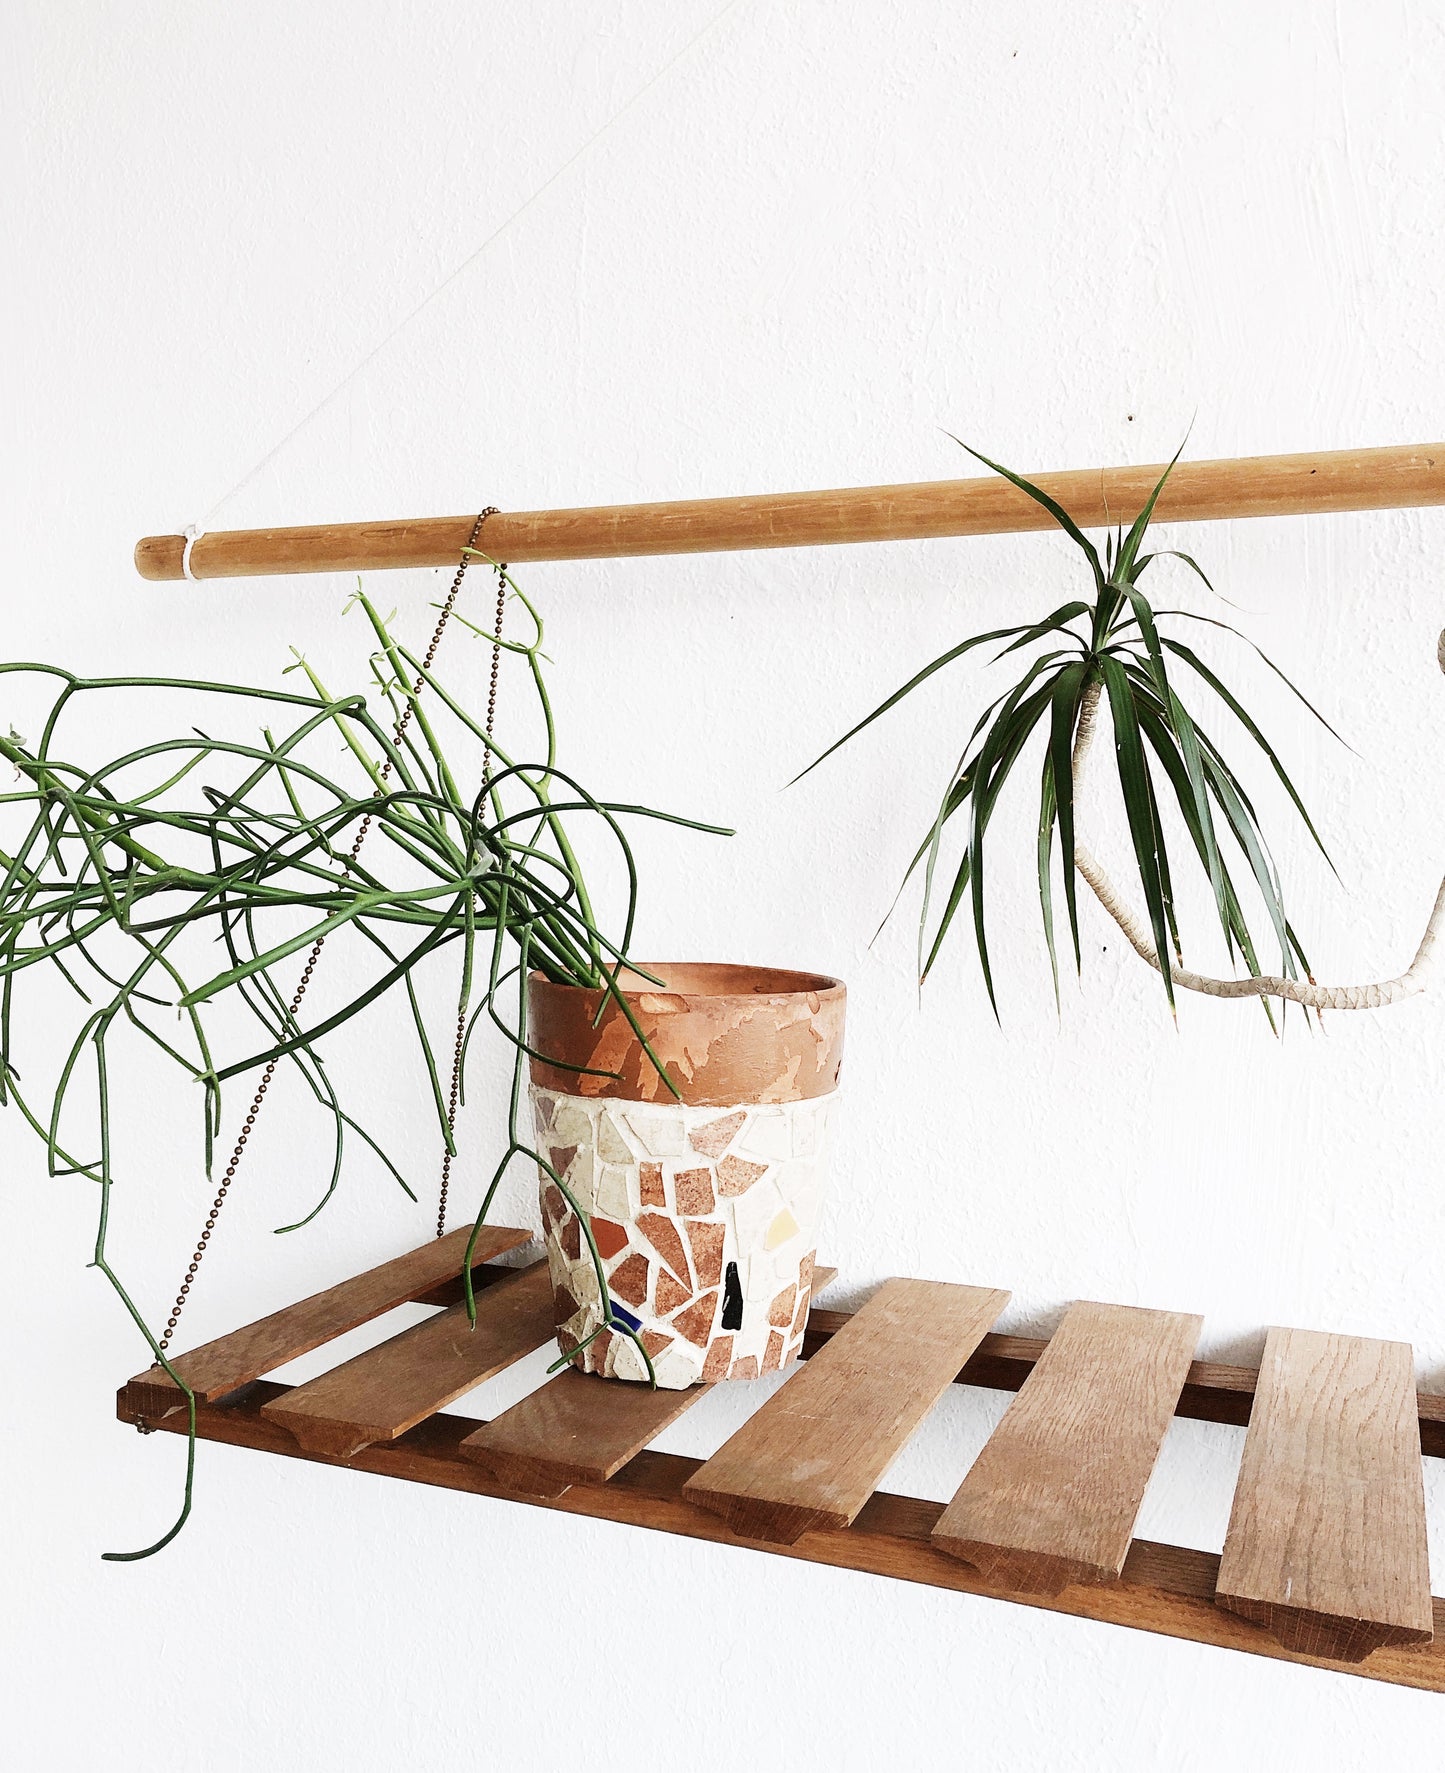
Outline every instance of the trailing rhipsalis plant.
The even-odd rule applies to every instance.
[[[510,579],[506,583],[533,623],[530,640],[500,642],[526,669],[546,736],[541,761],[529,764],[488,734],[457,696],[402,643],[364,594],[355,599],[374,636],[371,695],[332,696],[307,661],[298,660],[313,693],[158,678],[83,679],[50,665],[0,664],[0,675],[49,678],[57,685],[36,742],[0,737],[16,785],[0,796],[0,1104],[13,1105],[45,1143],[51,1175],[86,1177],[100,1189],[94,1264],[110,1280],[153,1354],[187,1397],[191,1429],[184,1504],[174,1527],[143,1556],[171,1540],[190,1511],[196,1401],[106,1255],[111,1196],[125,1172],[111,1141],[110,1053],[119,1034],[151,1042],[197,1090],[208,1175],[222,1120],[223,1086],[277,1063],[292,1067],[332,1127],[332,1162],[324,1194],[285,1231],[310,1223],[336,1192],[350,1136],[369,1146],[409,1195],[408,1182],[343,1099],[328,1062],[328,1037],[395,991],[426,1067],[443,1142],[453,1149],[447,1102],[416,977],[423,962],[451,960],[462,1041],[461,1078],[477,1024],[490,1023],[514,1048],[506,1147],[483,1194],[463,1269],[471,1314],[471,1247],[513,1158],[534,1162],[570,1201],[589,1244],[603,1301],[608,1288],[586,1214],[522,1127],[528,970],[608,994],[643,1036],[617,983],[632,937],[639,879],[621,819],[631,814],[716,831],[642,807],[601,802],[557,764],[553,720],[542,669],[542,620]],[[129,750],[97,766],[68,756],[61,721],[80,699],[118,692],[144,695],[147,714],[166,691],[214,697],[220,716],[260,708],[260,731],[227,739],[197,730]],[[37,1089],[22,1072],[20,997],[48,974],[75,1009],[75,1031],[57,1078]],[[343,935],[371,961],[368,979],[342,1006],[304,1027],[294,1010],[298,956]],[[598,823],[612,844],[625,885],[625,909],[613,927],[596,911],[570,836],[580,819]],[[222,1060],[208,1012],[225,1002],[244,1005],[260,1032],[252,1050]],[[607,1308],[608,1329],[633,1337]]]
[[[1037,485],[969,450],[1045,508],[1080,550],[1090,580],[1088,594],[1065,602],[1043,619],[970,636],[927,665],[822,755],[828,756],[948,664],[983,646],[1002,642],[994,660],[1020,655],[1029,661],[1021,677],[975,722],[934,818],[904,877],[923,867],[924,886],[919,938],[919,977],[927,978],[965,900],[989,999],[997,1011],[985,918],[985,840],[1001,794],[1032,737],[1042,739],[1036,866],[1044,936],[1058,993],[1053,858],[1060,857],[1066,919],[1076,967],[1081,964],[1076,881],[1081,874],[1144,957],[1157,967],[1172,1010],[1176,984],[1221,995],[1275,995],[1325,1008],[1329,990],[1313,985],[1253,803],[1215,741],[1185,706],[1174,686],[1180,668],[1208,687],[1230,710],[1265,756],[1321,851],[1319,834],[1279,757],[1239,699],[1168,623],[1182,619],[1236,632],[1223,623],[1182,610],[1155,610],[1139,586],[1149,566],[1164,556],[1175,558],[1209,584],[1195,560],[1174,550],[1143,550],[1149,524],[1172,461],[1130,527],[1109,534],[1102,554],[1061,506]],[[1142,930],[1076,832],[1076,801],[1101,702],[1109,711],[1116,768],[1148,923]],[[1231,959],[1243,963],[1249,979],[1212,981],[1184,971],[1171,858],[1162,811],[1167,803],[1176,808],[1209,891]],[[1237,881],[1247,877],[1262,904],[1280,973],[1266,976]],[[940,908],[936,889],[945,840],[957,821],[965,838]],[[1292,693],[1326,726],[1322,716],[1289,684]]]

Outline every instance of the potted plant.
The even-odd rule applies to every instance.
[[[754,1378],[790,1364],[800,1351],[812,1291],[817,1219],[825,1175],[828,1122],[842,1057],[845,991],[835,978],[766,968],[669,962],[632,966],[620,975],[621,996],[535,973],[530,988],[531,1084],[538,1142],[550,1155],[541,1196],[562,1348],[575,1348],[584,1370],[680,1389],[699,1381]],[[582,1250],[583,1233],[606,1265],[606,1294]]]
[[[719,1344],[702,1317],[732,1318],[734,1274],[748,1311],[765,1276],[750,1265],[752,1225],[735,1179],[757,1164],[755,1201],[780,1200],[756,1235],[771,1272],[790,1262],[796,1279],[785,1344],[791,1356],[802,1332],[821,1156],[803,1149],[837,1073],[843,990],[832,981],[744,969],[650,968],[629,959],[639,881],[623,822],[633,815],[718,830],[648,809],[602,802],[558,765],[537,610],[500,566],[498,609],[492,668],[508,654],[530,681],[545,741],[539,763],[522,762],[432,669],[463,575],[458,573],[429,652],[418,658],[359,589],[354,602],[371,631],[369,694],[332,695],[307,660],[296,659],[310,691],[164,679],[84,679],[52,666],[0,664],[14,697],[46,685],[37,738],[0,737],[15,783],[0,799],[0,1095],[44,1140],[51,1174],[86,1177],[100,1188],[94,1261],[187,1401],[192,1429],[183,1508],[172,1530],[137,1557],[168,1543],[190,1512],[195,1403],[168,1347],[270,1079],[282,1065],[297,1073],[332,1129],[332,1166],[322,1199],[287,1232],[313,1221],[335,1194],[350,1141],[362,1140],[410,1195],[414,1192],[331,1072],[329,1037],[380,1000],[395,1004],[424,1061],[444,1150],[439,1236],[472,1035],[486,1023],[513,1045],[507,1140],[476,1209],[473,1241],[514,1158],[537,1164],[558,1293],[562,1358],[625,1377],[689,1384]],[[107,1235],[117,1161],[111,1126],[112,1050],[125,1034],[150,1042],[198,1092],[207,1175],[214,1163],[227,1083],[260,1080],[166,1328],[158,1331],[108,1260]],[[143,696],[212,704],[222,716],[255,710],[260,731],[217,737],[214,720],[94,764],[68,755],[66,714],[101,696],[122,702]],[[721,1143],[720,1117],[673,1037],[679,1001],[720,1016],[739,1064],[713,1065],[747,1124]],[[73,1039],[53,1084],[38,1090],[21,1064],[29,992],[38,987],[75,1006]],[[301,1012],[323,946],[344,938],[372,965],[342,1005],[317,1019]],[[598,911],[573,841],[583,820],[603,828],[625,883],[615,920]],[[833,1044],[805,1085],[768,1069],[769,1041],[797,1039],[805,1023]],[[675,1215],[687,1262],[667,1243],[642,1305],[635,1262],[612,1246],[617,1234],[657,1239],[662,1217]],[[673,1127],[717,1181],[713,1211],[665,1156],[664,1121]],[[417,984],[424,968],[451,962],[457,1011],[438,1029]],[[218,1007],[244,1008],[260,1035],[235,1058],[217,1051]],[[508,591],[533,624],[526,642],[501,638],[502,603]],[[717,983],[748,991],[749,1017],[709,1006]],[[763,1368],[778,1286],[751,1316]],[[525,1126],[522,1079],[530,1062],[543,1138]],[[607,1131],[614,1085],[637,1099]],[[598,1117],[595,1148],[569,1118]],[[638,1160],[617,1193],[621,1145]],[[439,1054],[455,1032],[450,1087]],[[462,1273],[474,1320],[470,1246]],[[785,1202],[795,1231],[778,1240]],[[667,1286],[691,1288],[676,1305]]]
[[[985,916],[985,838],[1002,793],[1031,740],[1040,759],[1036,867],[1043,934],[1058,998],[1055,857],[1058,861],[1075,968],[1081,967],[1076,881],[1082,878],[1139,956],[1158,972],[1172,1013],[1179,988],[1221,998],[1259,998],[1273,1025],[1272,996],[1314,1011],[1386,1007],[1425,988],[1445,910],[1443,882],[1413,962],[1396,978],[1355,987],[1316,984],[1284,901],[1281,881],[1251,799],[1224,752],[1176,692],[1180,668],[1213,692],[1263,754],[1323,855],[1319,833],[1278,755],[1247,708],[1172,625],[1185,620],[1238,636],[1230,624],[1183,609],[1156,610],[1139,586],[1147,568],[1160,559],[1175,559],[1213,590],[1196,560],[1174,549],[1145,550],[1148,527],[1178,452],[1129,527],[1109,533],[1102,553],[1054,498],[1031,481],[961,445],[1045,508],[1078,548],[1088,573],[1087,590],[1038,619],[967,637],[920,670],[803,771],[805,775],[946,666],[983,646],[998,645],[994,660],[1021,659],[1023,671],[973,724],[932,822],[906,870],[904,884],[922,867],[924,878],[918,942],[919,978],[926,980],[961,910],[965,910],[990,1002],[998,1014]],[[1145,913],[1132,909],[1079,832],[1083,792],[1104,709]],[[1195,864],[1204,873],[1229,956],[1244,971],[1221,979],[1185,968],[1173,885],[1177,870],[1164,808],[1173,805]],[[1268,934],[1257,942],[1245,909],[1251,889],[1263,907]],[[1256,647],[1252,649],[1328,731],[1335,730]],[[964,840],[939,873],[948,839],[961,828]],[[1278,971],[1264,970],[1265,940],[1278,958]]]

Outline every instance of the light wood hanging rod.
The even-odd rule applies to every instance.
[[[1046,529],[1053,520],[1022,492],[997,476],[959,480],[604,507],[496,513],[483,526],[485,552],[508,562],[627,557],[945,537]],[[1203,520],[1445,505],[1445,442],[1355,450],[1178,463],[1156,510],[1158,521]],[[471,533],[476,514],[459,516],[205,533],[192,545],[191,570],[199,578],[453,566]],[[1162,472],[1162,464],[1040,473],[1033,477],[1086,528],[1131,521]],[[183,536],[144,537],[134,550],[137,569],[148,580],[182,580]]]

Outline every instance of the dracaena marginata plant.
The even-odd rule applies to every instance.
[[[1227,624],[1180,609],[1156,610],[1140,587],[1148,568],[1163,557],[1176,559],[1210,585],[1195,559],[1176,550],[1144,548],[1150,521],[1177,454],[1129,528],[1109,532],[1102,553],[1061,505],[1038,486],[970,449],[970,453],[1040,504],[1077,546],[1088,573],[1088,590],[1039,620],[972,635],[927,665],[817,759],[810,770],[950,663],[982,647],[1002,642],[993,658],[1027,660],[1021,676],[978,717],[904,882],[921,867],[925,883],[919,929],[919,975],[926,980],[965,902],[989,1000],[998,1013],[986,931],[985,841],[1003,790],[1033,738],[1040,749],[1036,867],[1043,931],[1058,996],[1054,857],[1059,856],[1068,931],[1076,968],[1081,965],[1076,882],[1081,874],[1140,954],[1157,968],[1172,1012],[1177,985],[1222,996],[1279,996],[1314,1007],[1374,1007],[1327,1001],[1331,989],[1314,986],[1254,804],[1217,742],[1185,705],[1175,686],[1181,674],[1222,701],[1267,760],[1323,854],[1319,834],[1279,757],[1241,701],[1171,625],[1182,620],[1238,633]],[[1136,919],[1076,831],[1076,801],[1102,707],[1112,723],[1114,757],[1147,923]],[[1175,866],[1163,813],[1167,804],[1178,812],[1194,863],[1208,880],[1214,911],[1232,962],[1243,964],[1249,978],[1214,981],[1184,970],[1174,891]],[[1245,905],[1245,895],[1259,899],[1280,972],[1265,975]],[[956,828],[963,832],[962,852],[940,872],[946,840]],[[1268,659],[1263,660],[1318,721],[1329,725]]]
[[[410,651],[360,590],[354,601],[370,628],[368,694],[332,695],[306,660],[296,662],[311,691],[156,678],[86,679],[49,665],[0,663],[0,676],[51,685],[36,741],[0,737],[15,782],[0,802],[0,1095],[44,1141],[51,1175],[81,1177],[97,1185],[99,1213],[93,1260],[186,1400],[191,1427],[183,1504],[175,1525],[151,1547],[111,1558],[145,1557],[175,1537],[191,1509],[196,1399],[106,1253],[112,1200],[141,1166],[116,1151],[112,1136],[112,1052],[119,1036],[149,1042],[197,1094],[207,1176],[221,1129],[225,1086],[283,1064],[292,1069],[330,1127],[331,1165],[322,1197],[283,1231],[311,1223],[336,1193],[352,1138],[368,1146],[408,1195],[414,1192],[332,1076],[331,1039],[340,1028],[381,1001],[398,1004],[387,1029],[408,1028],[423,1059],[445,1151],[455,1150],[437,1051],[457,1034],[462,1090],[472,1035],[484,1023],[511,1044],[513,1057],[506,1144],[484,1193],[461,1272],[473,1320],[472,1247],[510,1164],[518,1156],[538,1166],[571,1203],[590,1248],[609,1329],[631,1338],[629,1325],[612,1317],[606,1280],[585,1212],[522,1125],[529,970],[608,994],[642,1035],[617,983],[632,939],[639,875],[622,820],[631,815],[718,831],[647,808],[600,801],[559,765],[542,657],[543,624],[532,603],[497,569],[531,623],[531,638],[498,642],[529,679],[544,739],[540,762],[528,762],[489,733],[441,677]],[[77,761],[66,737],[66,715],[99,697],[143,698],[147,718],[165,695],[210,698],[220,722],[256,711],[259,730],[229,738],[195,728],[100,761]],[[341,1006],[302,1025],[297,978],[319,943],[344,941],[370,965]],[[32,1085],[21,1052],[35,999],[74,1007],[68,1050],[54,1078]],[[597,911],[573,841],[584,822],[601,827],[623,884],[618,918]],[[440,1030],[430,1024],[418,972],[449,963],[455,988]],[[212,1017],[223,1005],[243,1008],[257,1032],[235,1057],[217,1053],[217,1021],[233,1038],[236,1016]],[[499,639],[451,615],[487,642]]]

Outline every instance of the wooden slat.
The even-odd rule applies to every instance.
[[[342,1282],[176,1358],[172,1363],[200,1400],[211,1401],[394,1309],[459,1273],[472,1229],[468,1226]],[[128,1383],[129,1405],[141,1419],[155,1420],[184,1405],[184,1395],[158,1364]],[[484,1226],[478,1236],[473,1263],[478,1266],[529,1242],[535,1234],[516,1228]]]
[[[1208,1552],[1135,1540],[1118,1584],[1071,1587],[1057,1597],[1020,1596],[1001,1591],[970,1566],[941,1552],[930,1537],[943,1509],[933,1502],[884,1493],[875,1493],[848,1530],[811,1532],[793,1546],[764,1546],[740,1540],[722,1520],[686,1500],[686,1483],[700,1468],[699,1461],[645,1450],[606,1485],[575,1485],[556,1498],[525,1497],[506,1491],[460,1453],[460,1443],[476,1429],[475,1421],[439,1412],[398,1442],[368,1446],[345,1464],[328,1454],[304,1451],[262,1411],[285,1395],[285,1388],[263,1380],[239,1398],[199,1408],[197,1430],[203,1439],[280,1455],[641,1528],[924,1584],[963,1595],[980,1596],[1428,1691],[1445,1692],[1445,1600],[1435,1600],[1436,1639],[1426,1646],[1379,1649],[1365,1664],[1346,1664],[1286,1648],[1262,1629],[1214,1604],[1219,1558]],[[1097,1659],[1103,1647],[1091,1634],[1079,1640],[1080,1653]],[[173,1416],[160,1426],[184,1434],[185,1418]],[[123,1388],[117,1399],[121,1420],[132,1421]],[[970,1631],[978,1642],[986,1655],[986,1635]]]
[[[287,1429],[304,1449],[347,1457],[372,1442],[393,1440],[436,1411],[550,1340],[554,1334],[552,1289],[546,1262],[539,1262],[489,1289],[478,1298],[476,1328],[469,1325],[464,1304],[450,1308],[288,1393],[269,1408],[267,1414]]]
[[[462,1441],[460,1451],[504,1487],[532,1495],[554,1497],[574,1483],[605,1483],[713,1387],[704,1383],[676,1392],[567,1370]],[[815,1295],[837,1277],[834,1267],[814,1266],[812,1284]]]
[[[1219,1604],[1266,1627],[1288,1648],[1347,1661],[1361,1660],[1382,1646],[1423,1643],[1432,1637],[1432,1615],[1412,1351],[1409,1344],[1290,1329],[1269,1331],[1219,1574]]]
[[[541,1497],[555,1497],[575,1483],[604,1483],[713,1387],[707,1383],[676,1391],[610,1379],[569,1368],[500,1416],[467,1437],[458,1450],[505,1489]]]
[[[907,1279],[892,1279],[705,1464],[687,1487],[690,1500],[720,1515],[744,1538],[791,1543],[813,1529],[846,1527],[1008,1301],[1007,1291]]]
[[[1193,1315],[1079,1301],[1072,1306],[933,1531],[941,1548],[972,1563],[994,1582],[1014,1591],[1055,1594],[1071,1583],[1114,1581],[1122,1571],[1143,1496],[1187,1376],[1203,1320]]]

